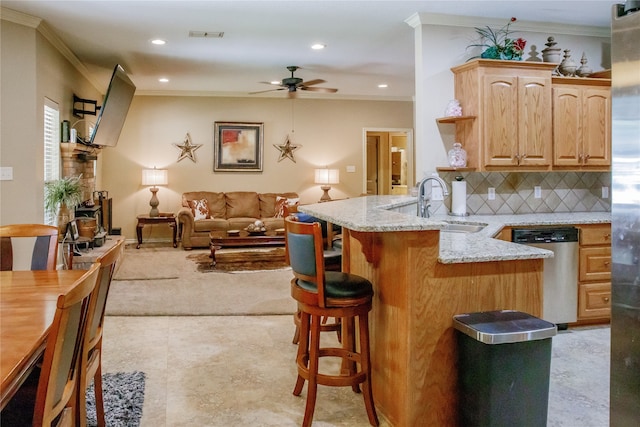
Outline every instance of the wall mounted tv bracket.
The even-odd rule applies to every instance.
[[[84,118],[84,114],[92,115],[96,115],[98,110],[102,107],[98,106],[96,100],[83,99],[74,94],[73,97],[73,116],[80,118],[80,119]],[[92,110],[87,110],[87,105],[94,106]],[[81,108],[76,108],[76,104],[81,103]]]

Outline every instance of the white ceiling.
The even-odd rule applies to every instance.
[[[447,1],[322,1],[307,0],[287,1],[236,1],[90,0],[79,1],[47,0],[2,0],[2,7],[25,13],[42,19],[84,64],[101,91],[105,90],[113,67],[117,62],[125,68],[138,88],[138,93],[178,92],[240,95],[271,88],[259,82],[281,79],[290,76],[285,66],[296,65],[303,67],[295,75],[306,80],[323,79],[328,82],[317,86],[337,88],[338,94],[322,94],[321,97],[378,97],[409,100],[414,94],[414,29],[404,21],[416,13],[431,13],[507,19],[513,16],[525,21],[604,27],[610,27],[611,4],[623,2],[612,0],[582,1],[571,0]],[[224,32],[224,38],[189,38],[187,34],[191,31]],[[314,43],[323,43],[328,46],[322,51],[312,51],[309,46]],[[156,47],[149,42],[154,38],[164,38],[168,44]],[[157,82],[160,77],[170,78],[169,84]],[[376,88],[379,83],[388,83],[388,89]],[[266,95],[285,96],[285,92],[272,92]]]

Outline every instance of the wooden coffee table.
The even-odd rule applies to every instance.
[[[226,231],[214,231],[210,232],[210,256],[212,260],[211,266],[216,266],[215,251],[227,247],[267,246],[281,246],[285,245],[285,238],[284,231],[278,233],[273,230],[258,234],[251,234],[245,230],[240,230],[239,234],[228,235]]]

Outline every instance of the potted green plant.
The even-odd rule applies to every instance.
[[[519,38],[515,39],[511,36],[510,25],[518,20],[513,16],[508,23],[501,28],[496,30],[487,26],[483,28],[474,27],[480,38],[480,43],[471,44],[466,48],[473,47],[480,47],[484,48],[479,58],[487,59],[510,60],[522,61],[522,57],[526,44],[526,40]]]
[[[65,236],[67,224],[74,218],[74,208],[82,202],[83,198],[83,187],[80,181],[82,175],[74,177],[67,177],[45,183],[45,209],[51,212],[57,212],[57,216],[59,235]]]

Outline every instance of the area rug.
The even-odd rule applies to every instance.
[[[289,265],[285,262],[285,248],[277,247],[279,248],[258,248],[236,249],[223,249],[216,251],[216,265],[212,266],[212,260],[209,253],[200,253],[187,255],[187,259],[196,263],[197,267],[197,271],[204,273],[218,272],[233,273],[243,273],[276,270],[285,270],[290,269]]]
[[[126,244],[123,258],[119,264],[113,278],[116,281],[172,279],[178,279],[179,273],[171,263],[162,262],[165,257],[168,253],[166,245],[161,246],[153,244],[145,244],[145,247],[136,250],[135,245]],[[184,251],[171,248],[174,254],[180,253],[184,253]]]
[[[105,417],[106,425],[110,427],[138,427],[142,416],[145,388],[145,372],[136,371],[130,372],[107,373],[102,375]],[[90,427],[97,426],[94,387],[92,383],[86,391],[87,405],[87,425]]]
[[[209,262],[209,251],[205,249],[188,251],[168,245],[153,247],[145,245],[139,249],[125,247],[123,265],[112,282],[106,307],[106,314],[112,316],[182,316],[255,315],[292,314],[296,309],[295,301],[290,297],[290,281],[293,276],[289,268],[272,270],[250,271],[246,274],[231,274],[224,272],[204,274],[199,271],[197,264],[187,257],[204,259]]]

